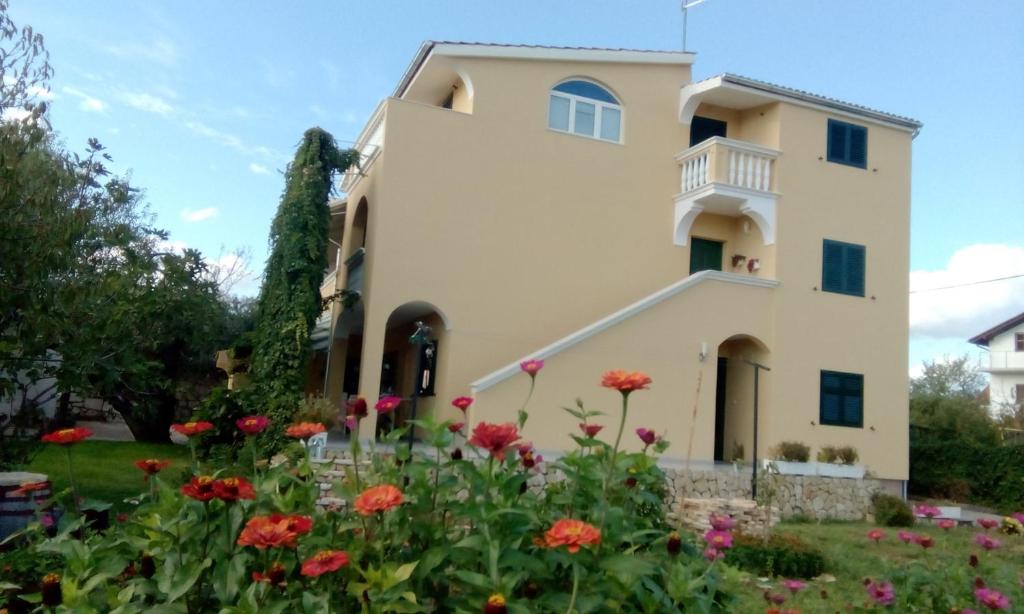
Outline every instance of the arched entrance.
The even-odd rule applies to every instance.
[[[770,353],[766,345],[755,337],[740,334],[729,337],[718,346],[716,378],[714,460],[718,462],[755,461],[755,404],[763,398],[763,389],[755,390],[756,372],[760,366],[769,365]]]
[[[432,415],[436,408],[437,384],[446,347],[448,322],[443,313],[433,305],[424,301],[406,302],[394,310],[388,318],[384,343],[380,382],[380,396],[394,395],[402,399],[401,406],[391,414],[379,417],[377,421],[377,436],[407,424],[408,420]]]

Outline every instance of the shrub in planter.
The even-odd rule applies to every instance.
[[[801,442],[784,441],[779,443],[776,447],[774,457],[778,460],[789,462],[808,462],[810,455],[810,447]]]
[[[872,508],[876,524],[892,527],[909,527],[914,525],[915,519],[912,509],[908,503],[898,497],[882,493],[876,493],[872,498]]]
[[[827,562],[823,553],[813,546],[791,535],[783,534],[772,534],[766,542],[760,537],[741,535],[734,540],[733,547],[726,554],[726,561],[742,569],[761,576],[777,576],[791,578],[803,578],[807,579],[817,577],[827,569]]]
[[[856,449],[852,446],[836,446],[826,445],[821,448],[816,456],[817,462],[847,465],[854,465],[859,459],[859,455]]]

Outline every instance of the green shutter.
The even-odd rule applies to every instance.
[[[822,289],[829,292],[841,292],[843,285],[843,247],[841,243],[829,240],[825,240],[823,244]]]
[[[866,168],[867,152],[867,128],[859,126],[848,125],[849,150],[847,159],[849,164],[855,166],[862,168]]]
[[[867,128],[829,118],[827,126],[827,161],[866,169],[867,153]]]
[[[865,296],[865,246],[824,239],[823,244],[822,277],[822,291],[861,296]]]
[[[694,238],[691,240],[690,263],[690,275],[705,270],[722,270],[723,242]]]
[[[847,244],[844,247],[845,254],[844,269],[843,273],[845,278],[844,291],[848,294],[859,296],[864,296],[865,292],[865,246]]]
[[[847,131],[844,123],[830,119],[828,122],[828,160],[834,162],[841,162],[845,160],[847,148],[846,140]]]

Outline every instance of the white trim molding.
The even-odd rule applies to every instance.
[[[518,360],[472,382],[470,386],[472,394],[477,394],[515,375],[520,372],[520,362],[530,359],[548,359],[676,295],[689,288],[705,282],[712,281],[770,289],[779,286],[779,281],[720,271],[706,270],[698,272],[668,286],[565,337]]]

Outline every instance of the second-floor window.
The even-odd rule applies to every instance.
[[[855,427],[859,428],[863,427],[863,404],[864,376],[860,374],[822,370],[820,374],[820,424],[825,425]]]
[[[1024,332],[1015,332],[1015,352],[1024,352]]]
[[[549,98],[548,127],[554,130],[617,143],[621,141],[622,109],[618,101],[608,90],[590,81],[578,80],[569,80],[561,83],[552,88]]]
[[[823,243],[822,286],[823,291],[864,297],[865,293],[865,246],[826,239]]]
[[[866,169],[867,147],[867,128],[865,127],[829,118],[828,123],[827,148],[827,161]]]

